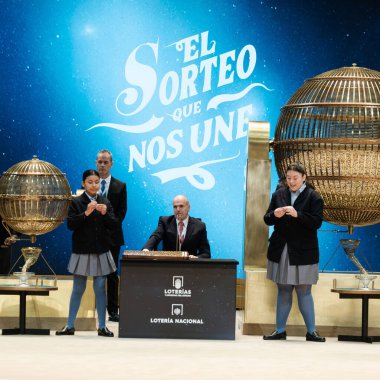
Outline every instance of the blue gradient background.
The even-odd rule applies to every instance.
[[[256,47],[257,61],[252,77],[243,84],[238,81],[221,91],[239,92],[250,82],[261,82],[274,91],[255,89],[231,106],[233,110],[253,103],[252,120],[270,121],[272,137],[281,108],[306,79],[326,71],[355,63],[379,71],[380,8],[377,1],[226,1],[134,1],[130,0],[98,1],[25,1],[2,1],[0,17],[0,69],[0,109],[1,173],[19,161],[31,159],[34,154],[60,168],[67,176],[73,191],[79,187],[83,170],[94,166],[96,152],[105,147],[114,153],[113,175],[128,183],[128,211],[124,226],[127,249],[140,249],[157,224],[158,216],[171,214],[171,198],[178,193],[186,193],[190,198],[192,216],[200,216],[206,222],[214,258],[234,258],[240,261],[238,276],[243,278],[244,172],[246,157],[246,140],[241,139],[207,149],[193,158],[184,145],[184,153],[176,159],[175,166],[189,165],[198,162],[233,156],[240,152],[239,157],[212,169],[217,183],[211,191],[202,191],[192,188],[183,178],[162,186],[157,178],[150,176],[153,172],[170,168],[174,163],[167,159],[155,167],[151,165],[128,173],[129,145],[137,145],[159,134],[165,136],[179,124],[166,122],[159,133],[135,135],[101,128],[85,132],[92,125],[105,121],[124,122],[116,116],[114,101],[117,94],[127,87],[124,76],[124,62],[134,48],[143,43],[160,41],[160,46],[165,46],[178,40],[207,30],[216,42],[216,55],[251,44]],[[357,270],[345,257],[338,241],[348,234],[333,232],[344,228],[325,223],[320,234],[321,270]],[[37,243],[56,273],[66,274],[71,242],[69,230],[63,225],[54,231],[38,238]],[[357,256],[369,270],[380,271],[379,250],[380,224],[356,229],[353,237],[362,239]],[[160,58],[167,61],[158,66],[159,76],[170,70],[180,70],[182,64],[160,50]],[[149,106],[154,113],[162,113],[162,106],[156,101]],[[33,269],[39,273],[49,272],[40,261]],[[210,117],[185,120],[182,128]],[[276,186],[277,176],[273,167],[272,188]],[[200,94],[194,101],[205,98],[211,94]],[[224,107],[222,115],[227,116],[230,108]],[[178,101],[172,108],[185,104]],[[218,94],[214,85],[212,95]]]

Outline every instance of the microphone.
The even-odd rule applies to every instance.
[[[179,251],[179,241],[178,226],[177,222],[178,218],[178,217],[177,213],[174,214],[176,221],[176,242],[175,251]]]

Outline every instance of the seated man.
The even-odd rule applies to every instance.
[[[144,250],[155,250],[160,242],[163,241],[163,251],[187,251],[192,258],[210,258],[210,247],[207,236],[206,225],[200,219],[191,217],[188,214],[190,209],[190,205],[186,196],[182,195],[177,195],[173,201],[173,205],[174,215],[162,217],[159,218],[158,226],[143,247]]]

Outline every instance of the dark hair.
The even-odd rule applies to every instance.
[[[302,164],[298,163],[290,163],[287,168],[287,172],[290,171],[295,171],[301,174],[306,176],[306,172],[304,167]],[[305,183],[307,186],[313,188],[311,189],[315,189],[313,185],[309,182],[306,179]]]
[[[85,181],[87,177],[94,175],[100,178],[100,176],[98,172],[98,171],[91,169],[87,169],[89,170],[84,171],[82,177],[83,182]]]
[[[306,175],[306,173],[305,169],[303,165],[299,163],[293,163],[289,164],[286,171],[295,171],[303,175]]]

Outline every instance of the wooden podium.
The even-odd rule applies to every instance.
[[[181,255],[169,257],[166,253],[162,260],[159,252],[143,252],[143,259],[137,254],[132,255],[125,251],[121,260],[120,287],[120,310],[119,337],[146,338],[183,338],[206,339],[235,339],[235,307],[236,285],[236,267],[238,263],[236,260],[184,259]],[[151,257],[146,256],[151,253]]]

